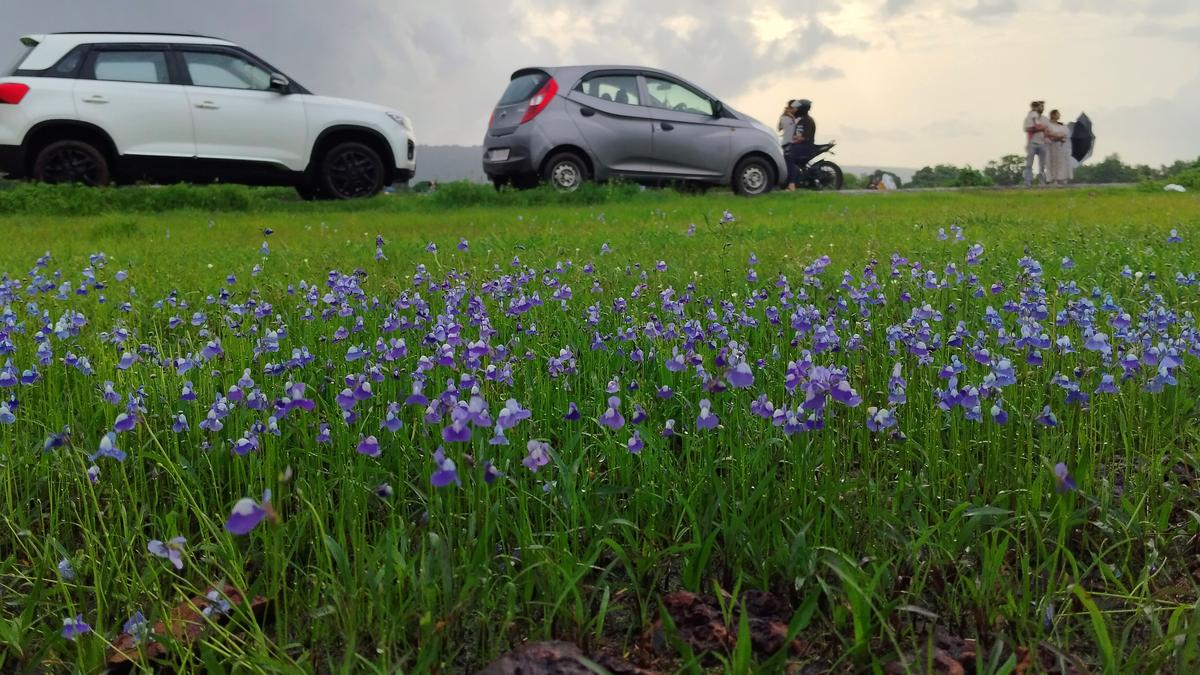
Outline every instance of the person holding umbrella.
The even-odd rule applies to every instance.
[[[1048,160],[1048,147],[1046,143],[1045,129],[1046,119],[1043,115],[1045,109],[1044,101],[1032,101],[1030,110],[1025,119],[1023,128],[1027,136],[1026,159],[1024,174],[1024,183],[1027,188],[1032,187],[1033,179],[1032,169],[1035,157],[1038,159],[1039,175],[1043,184],[1046,180],[1046,171]]]
[[[1049,117],[1049,121],[1045,126],[1045,134],[1048,142],[1049,152],[1049,160],[1048,181],[1055,185],[1066,185],[1073,178],[1071,131],[1068,126],[1061,122],[1061,115],[1059,110],[1051,110]]]

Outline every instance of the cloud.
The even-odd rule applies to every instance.
[[[1012,14],[1018,10],[1018,4],[1017,0],[976,0],[974,5],[962,11],[963,15],[976,20],[992,20]]]
[[[901,14],[908,10],[915,2],[915,0],[885,0],[881,10],[882,14],[889,17]]]

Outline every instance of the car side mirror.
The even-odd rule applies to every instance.
[[[723,103],[719,100],[713,102],[713,118],[720,118],[724,116],[725,109]]]
[[[290,80],[285,76],[279,73],[272,73],[270,79],[269,90],[281,93],[289,93],[290,85]]]

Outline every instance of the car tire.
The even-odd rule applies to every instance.
[[[385,186],[385,171],[384,164],[379,154],[368,145],[357,142],[344,142],[333,147],[323,154],[319,165],[317,187],[322,196],[334,199],[346,199],[367,198],[377,195]]]
[[[774,169],[764,157],[752,156],[743,159],[737,164],[733,172],[732,185],[734,192],[739,195],[749,197],[759,196],[770,192],[775,183]]]
[[[31,174],[35,181],[50,183],[80,183],[94,187],[108,186],[112,181],[108,159],[94,146],[84,141],[71,139],[53,142],[41,149],[36,155]]]
[[[577,154],[573,152],[561,152],[554,155],[545,163],[542,175],[543,181],[560,191],[567,192],[575,191],[591,178],[587,163]]]

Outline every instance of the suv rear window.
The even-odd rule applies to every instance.
[[[530,99],[549,78],[545,72],[536,72],[521,75],[513,78],[499,101],[500,106],[509,105]]]

